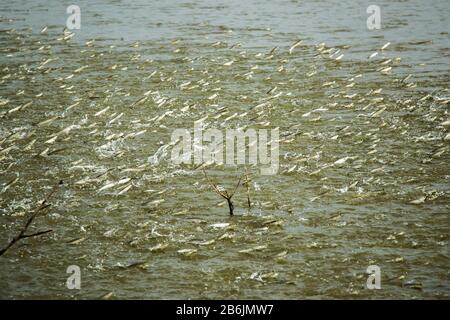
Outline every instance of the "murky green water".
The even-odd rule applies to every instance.
[[[29,232],[52,229],[53,233],[22,240],[0,258],[0,298],[98,299],[107,293],[109,298],[193,299],[202,298],[296,299],[301,298],[448,298],[449,292],[449,145],[448,136],[449,104],[448,1],[381,2],[382,30],[370,31],[366,29],[366,1],[307,2],[289,1],[257,2],[168,2],[147,5],[145,1],[79,2],[82,12],[82,28],[73,35],[61,33],[66,21],[65,4],[42,1],[17,1],[0,4],[0,97],[0,247],[4,247],[21,228],[29,214],[60,179],[66,183],[50,201],[52,205],[35,220]],[[250,166],[252,207],[248,210],[246,190],[241,185],[234,198],[235,216],[230,218],[226,204],[214,193],[197,165],[173,165],[168,148],[174,128],[192,129],[195,121],[207,117],[204,125],[222,130],[239,127],[280,130],[280,167],[277,175],[262,176],[258,166]],[[241,166],[209,166],[208,175],[220,185],[231,190],[246,169]],[[66,268],[72,264],[81,267],[81,290],[66,289]],[[381,267],[381,290],[366,289],[366,269],[370,264]],[[304,41],[290,51],[297,39]]]

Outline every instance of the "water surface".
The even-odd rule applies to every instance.
[[[2,248],[22,227],[28,215],[60,179],[65,184],[51,200],[51,206],[34,221],[30,231],[53,229],[51,233],[21,241],[0,258],[0,298],[96,299],[108,294],[109,298],[183,299],[416,298],[449,298],[449,143],[447,137],[449,64],[448,1],[381,1],[382,29],[371,31],[366,27],[368,1],[127,1],[79,1],[82,17],[81,30],[63,33],[69,1],[8,1],[0,4],[0,98],[0,243]],[[206,117],[205,127],[220,128],[280,129],[280,167],[277,175],[261,176],[259,166],[250,166],[252,207],[248,210],[245,186],[239,188],[234,198],[235,216],[229,218],[227,206],[211,188],[197,165],[173,165],[167,145],[175,128],[193,129],[194,121]],[[222,165],[207,168],[210,179],[231,190],[246,168]],[[366,290],[367,266],[378,265],[382,273],[382,290]],[[68,290],[66,284],[68,265],[79,265],[82,273],[81,290]],[[299,38],[302,44],[288,51]]]

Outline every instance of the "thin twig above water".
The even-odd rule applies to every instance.
[[[204,169],[202,169],[203,172],[210,185],[211,185],[215,192],[226,200],[228,204],[229,210],[231,217],[234,213],[234,206],[232,201],[231,200],[240,184],[242,177],[243,176],[240,177],[236,186],[232,193],[230,194],[226,191],[227,190],[221,191],[216,184],[212,182],[206,173]]]
[[[51,205],[47,203],[57,190],[58,190],[59,186],[63,184],[63,181],[59,181],[59,183],[55,186],[52,189],[47,195],[37,208],[33,211],[23,227],[22,228],[17,236],[12,239],[6,247],[0,250],[0,256],[6,253],[14,244],[22,239],[38,236],[48,233],[53,231],[51,229],[30,234],[26,234],[28,229],[38,214],[50,206]]]

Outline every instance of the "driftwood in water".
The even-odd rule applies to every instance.
[[[225,190],[223,191],[219,190],[218,186],[211,181],[204,170],[203,169],[203,173],[215,192],[226,200],[229,208],[229,214],[232,216],[234,212],[234,206],[232,200],[232,198],[240,184],[242,177],[240,177],[238,182],[233,192],[230,194]]]
[[[250,191],[250,186],[249,184],[251,180],[249,178],[249,174],[246,167],[245,169],[245,181],[244,183],[246,187],[247,197],[248,208],[250,209],[251,208]]]
[[[0,250],[0,256],[6,253],[14,244],[22,239],[38,236],[48,233],[53,231],[51,230],[42,231],[31,234],[26,234],[27,230],[39,213],[49,207],[51,205],[48,202],[55,192],[58,190],[59,186],[63,184],[63,181],[60,181],[51,191],[44,199],[40,204],[37,209],[34,210],[20,231],[18,235],[13,238],[6,247]]]

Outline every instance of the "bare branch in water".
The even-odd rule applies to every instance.
[[[245,183],[244,181],[246,188],[247,196],[248,208],[251,208],[250,191],[250,187],[249,182],[250,184],[249,174],[246,166],[245,171]]]
[[[22,238],[26,238],[42,235],[53,231],[52,229],[48,229],[50,230],[42,231],[35,233],[27,235],[23,235]]]
[[[240,183],[242,179],[242,175],[239,179],[237,184],[233,192],[230,196],[230,200],[231,198],[235,193],[240,184]]]
[[[224,198],[227,199],[228,195],[226,193],[222,193],[218,188],[216,184],[213,183],[207,175],[204,169],[202,169],[203,172],[206,178],[215,191],[217,193]]]
[[[222,197],[226,200],[229,208],[229,211],[230,215],[233,215],[234,211],[234,206],[232,201],[231,200],[240,184],[242,177],[243,176],[240,177],[238,182],[233,192],[232,192],[230,196],[226,190],[224,192],[220,191],[216,184],[212,182],[206,173],[204,169],[202,169],[203,172],[206,178],[216,193]]]
[[[14,244],[22,239],[27,238],[38,236],[51,232],[52,230],[41,231],[31,234],[26,234],[27,230],[39,213],[49,207],[51,205],[47,203],[57,190],[58,190],[59,186],[63,184],[62,179],[57,185],[53,187],[53,188],[40,204],[33,212],[28,219],[25,224],[22,228],[17,236],[12,239],[8,245],[4,248],[0,250],[0,256],[6,253]]]

